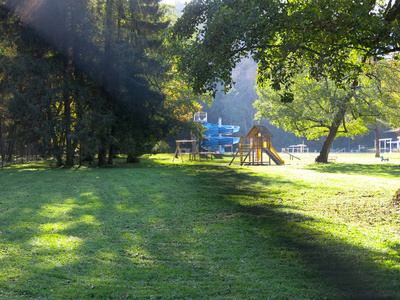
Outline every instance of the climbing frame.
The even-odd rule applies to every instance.
[[[284,162],[272,146],[271,141],[271,137],[274,137],[270,132],[265,126],[261,125],[254,125],[246,136],[241,135],[240,141],[239,148],[232,160],[230,163],[231,165],[235,159],[240,158],[240,165],[246,164],[253,165],[261,165],[266,164],[271,165],[271,161],[278,165],[284,164]],[[263,153],[266,153],[268,156],[268,160],[264,160]]]

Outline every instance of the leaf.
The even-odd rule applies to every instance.
[[[283,95],[280,95],[281,101],[281,102],[286,103],[292,103],[294,99],[294,94],[290,92],[284,92]]]

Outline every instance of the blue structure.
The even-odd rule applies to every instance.
[[[203,126],[207,128],[204,134],[204,139],[201,144],[203,148],[209,151],[217,152],[221,152],[221,153],[225,152],[224,146],[230,146],[234,144],[239,144],[240,139],[236,137],[225,136],[230,135],[239,131],[241,127],[230,125],[222,125],[222,121],[219,117],[219,123],[217,124],[208,123],[208,122],[203,123]]]

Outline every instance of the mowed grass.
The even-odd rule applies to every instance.
[[[340,154],[334,164],[313,164],[314,154],[301,154],[299,160],[288,161],[284,166],[227,166],[229,159],[198,162],[171,162],[172,155],[160,155],[144,158],[139,165],[132,166],[121,163],[111,168],[86,168],[60,169],[52,168],[45,162],[0,169],[0,299],[279,299],[392,299],[400,298],[400,208],[391,202],[393,194],[400,188],[400,154],[391,154],[389,162],[382,162],[371,155]]]

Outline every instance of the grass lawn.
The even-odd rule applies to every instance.
[[[390,160],[382,162],[371,154],[338,154],[335,164],[313,164],[314,154],[300,154],[301,160],[292,160],[282,154],[287,163],[282,166],[228,166],[230,158],[201,162],[171,162],[172,155],[158,155],[144,158],[140,164],[133,166],[120,163],[111,168],[87,168],[59,169],[50,167],[48,162],[0,168],[0,299],[275,299],[400,299],[400,207],[391,203],[392,196],[400,186],[400,154],[383,155]]]

